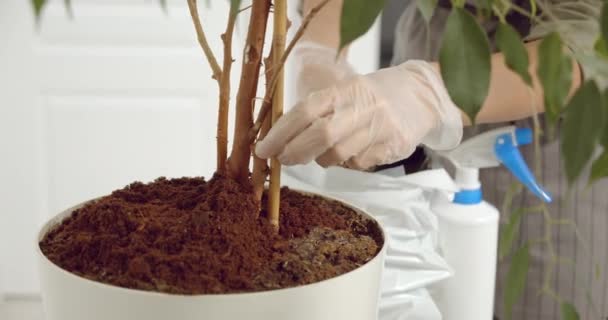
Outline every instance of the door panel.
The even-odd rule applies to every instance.
[[[200,175],[203,164],[214,160],[202,156],[201,136],[213,136],[213,130],[204,130],[202,124],[201,99],[187,98],[117,97],[104,96],[58,97],[49,97],[45,106],[46,116],[45,141],[46,153],[43,157],[47,166],[42,171],[47,173],[46,189],[49,213],[58,212],[83,200],[103,195],[116,188],[137,180],[150,181],[160,176],[174,177]],[[212,164],[206,166],[212,169]]]

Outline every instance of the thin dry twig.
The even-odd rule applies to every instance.
[[[238,13],[240,13],[247,10],[252,8],[252,5],[247,5],[249,6],[244,7],[240,9],[239,9]]]
[[[200,19],[198,11],[197,0],[188,0],[188,4],[193,23],[197,34],[198,41],[212,70],[213,74],[213,78],[220,82],[222,71],[210,47],[203,29]]]

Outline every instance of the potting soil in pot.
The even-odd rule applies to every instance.
[[[159,179],[149,184],[135,183],[78,209],[68,218],[46,235],[40,244],[42,251],[53,263],[75,274],[92,280],[129,288],[177,294],[212,294],[259,291],[290,287],[321,281],[351,271],[371,260],[383,245],[378,225],[340,203],[313,196],[304,195],[286,188],[282,190],[280,233],[276,234],[264,216],[258,217],[258,205],[251,196],[251,188],[217,175],[207,183],[203,178]]]

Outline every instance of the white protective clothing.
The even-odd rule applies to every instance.
[[[454,192],[457,188],[445,170],[428,170],[406,176],[402,175],[397,177],[386,175],[385,171],[378,173],[363,172],[339,167],[323,168],[314,163],[301,166],[283,167],[281,181],[290,188],[322,194],[345,201],[368,212],[381,224],[384,229],[388,248],[386,255],[382,278],[378,320],[440,320],[441,316],[426,288],[450,276],[453,272],[436,250],[437,244],[438,221],[431,211],[429,199],[434,195]]]

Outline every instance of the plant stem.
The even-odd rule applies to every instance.
[[[512,215],[512,207],[513,201],[515,196],[519,195],[523,189],[523,187],[521,183],[517,182],[513,182],[507,190],[507,191],[504,196],[501,209],[501,212],[507,214],[507,213],[511,213]]]
[[[547,206],[543,203],[543,216],[546,224],[545,225],[545,235],[546,243],[549,253],[551,259],[554,259],[557,255],[553,245],[552,238],[553,240],[553,231],[551,221],[551,216]]]
[[[254,196],[257,202],[261,204],[261,201],[265,187],[265,183],[269,174],[268,160],[259,158],[254,153],[253,158],[253,165],[252,182],[254,189]],[[264,122],[261,129],[260,134],[260,140],[266,135],[270,128],[270,122],[271,118],[267,117]]]
[[[209,45],[201,23],[200,18],[198,13],[197,0],[188,0],[188,4],[193,23],[197,34],[198,41],[212,70],[213,74],[213,78],[220,82],[222,71]]]
[[[544,133],[539,121],[538,109],[536,105],[535,93],[532,87],[528,87],[528,92],[530,97],[533,113],[534,137],[534,169],[536,174],[539,175],[542,173],[542,168],[541,139]]]
[[[235,23],[238,12],[238,8],[232,8],[231,6],[226,31],[221,36],[224,46],[223,69],[220,81],[219,112],[218,115],[217,140],[217,168],[219,172],[224,172],[226,168],[228,148],[227,149],[228,141],[228,120],[229,110],[230,92],[231,88],[230,85],[231,69],[233,61],[232,54],[232,36],[234,31]]]
[[[267,22],[271,3],[270,0],[254,0],[252,4],[252,9],[249,23],[247,39],[245,45],[242,63],[242,70],[236,104],[236,117],[234,133],[234,142],[228,162],[227,167],[229,176],[239,181],[244,182],[248,181],[249,177],[249,166],[251,154],[251,145],[248,137],[249,131],[253,124],[253,110],[254,102],[257,92],[258,82],[266,32]]]
[[[274,9],[274,23],[273,46],[274,50],[273,57],[273,65],[278,66],[284,54],[285,48],[285,42],[287,26],[287,0],[275,0]],[[278,231],[279,223],[280,186],[280,175],[281,167],[280,163],[276,157],[271,157],[271,166],[268,209],[270,222]],[[277,79],[273,97],[271,123],[273,126],[283,113],[284,91],[284,73],[279,69],[277,69],[273,78]]]
[[[332,0],[325,0],[313,8],[311,10],[306,16],[284,53],[280,58],[278,63],[273,66],[277,69],[271,82],[270,90],[267,90],[264,98],[264,102],[257,117],[252,129],[250,130],[249,137],[251,143],[254,142],[262,126],[264,120],[267,116],[271,108],[270,100],[274,93],[278,79],[278,75],[282,72],[285,63],[291,52],[306,30],[309,24],[312,20],[324,6]]]
[[[252,182],[254,190],[254,196],[257,202],[261,203],[266,181],[270,171],[269,172],[268,160],[257,157],[254,151],[252,152],[253,160]],[[265,59],[266,90],[266,91],[270,90],[272,77],[273,77],[272,66],[272,58],[274,54],[274,50],[272,46],[268,58]],[[270,118],[266,117],[261,129],[258,139],[263,139],[269,130],[270,128]]]

